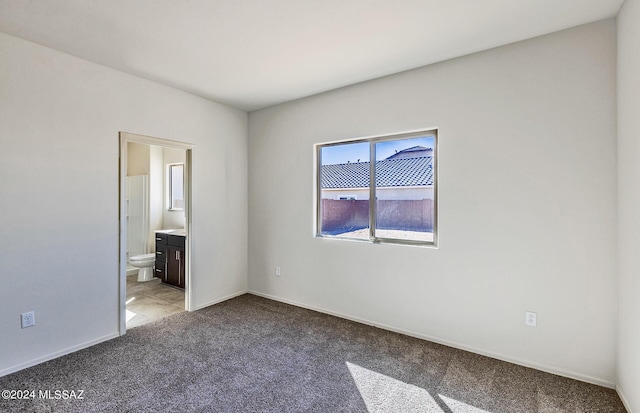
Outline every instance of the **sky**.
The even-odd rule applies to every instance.
[[[358,143],[329,146],[322,148],[322,164],[327,165],[351,162],[369,162],[369,142],[358,142]],[[376,143],[376,157],[378,161],[386,158],[398,151],[415,146],[424,146],[428,148],[434,148],[435,140],[433,136],[422,137],[399,140],[388,141]]]

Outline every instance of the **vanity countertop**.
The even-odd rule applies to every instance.
[[[156,230],[155,233],[162,233],[180,236],[186,237],[186,230],[184,229],[166,229],[162,230]]]

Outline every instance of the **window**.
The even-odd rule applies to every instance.
[[[437,130],[430,130],[421,132],[317,145],[317,213],[316,236],[422,245],[436,245],[436,158]]]
[[[184,163],[168,164],[168,210],[184,210],[184,183],[183,179],[184,175]]]

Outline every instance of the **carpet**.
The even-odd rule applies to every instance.
[[[34,397],[18,400],[0,399],[1,412],[165,412],[423,412],[446,413],[591,412],[626,412],[614,390],[565,378],[297,307],[247,294],[195,312],[184,312],[129,330],[126,335],[0,378],[0,390],[12,391],[15,396],[19,390],[34,391]]]

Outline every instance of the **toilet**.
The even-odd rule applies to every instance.
[[[149,281],[153,279],[153,268],[155,261],[155,253],[148,253],[150,254],[145,254],[133,256],[129,258],[129,262],[133,267],[139,268],[138,273],[138,277],[137,281],[140,282]]]

